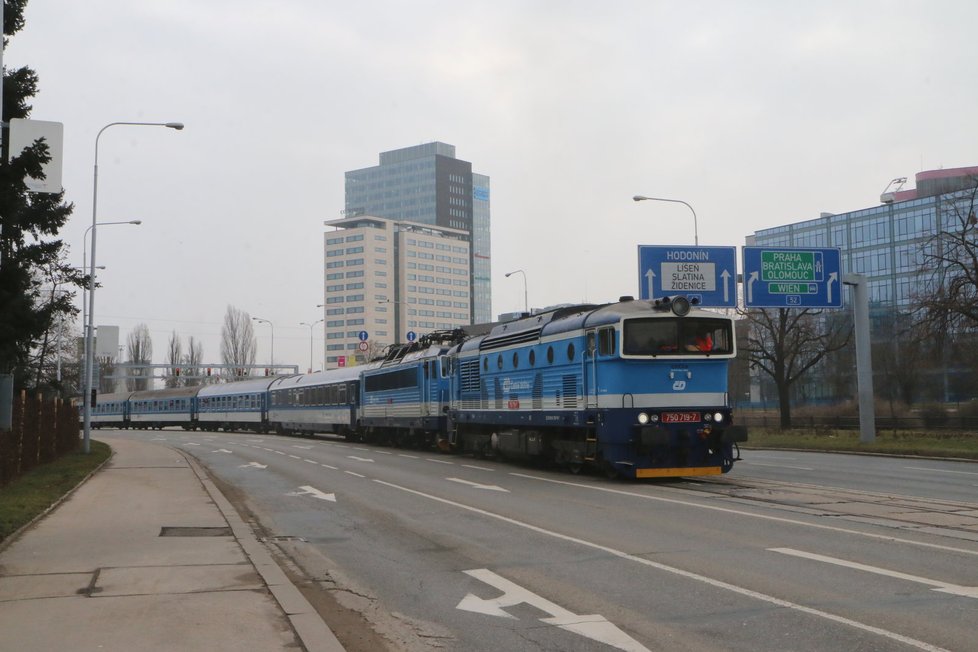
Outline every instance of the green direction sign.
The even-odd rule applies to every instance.
[[[816,264],[816,251],[778,251],[761,251],[761,282],[813,282],[822,280],[822,264]]]

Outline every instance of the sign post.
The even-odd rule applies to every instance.
[[[649,300],[682,294],[692,301],[698,301],[698,306],[724,307],[736,307],[736,247],[660,246],[638,245],[640,299]]]

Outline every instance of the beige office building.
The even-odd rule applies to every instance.
[[[391,344],[405,342],[432,331],[453,329],[471,323],[470,247],[467,231],[364,215],[325,222],[332,229],[325,233],[325,266],[324,315],[327,369],[362,363]]]

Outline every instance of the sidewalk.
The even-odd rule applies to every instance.
[[[198,465],[175,450],[157,444],[112,438],[113,458],[69,498],[0,553],[0,650],[98,652],[129,651],[304,650],[311,652],[343,652],[341,644]]]

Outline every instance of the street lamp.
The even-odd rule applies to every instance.
[[[175,122],[158,123],[146,122],[112,122],[101,128],[97,134],[95,141],[95,146],[93,180],[93,193],[92,242],[92,254],[90,264],[88,303],[88,325],[85,340],[85,378],[83,400],[83,452],[87,455],[90,451],[90,443],[92,396],[94,357],[93,343],[94,329],[94,316],[95,272],[97,225],[98,153],[99,140],[102,134],[112,126],[159,126],[179,130],[184,128],[183,123]]]
[[[272,322],[268,320],[261,318],[256,317],[252,317],[253,320],[259,322],[266,323],[270,326],[271,330],[271,338],[270,361],[270,366],[272,375],[274,375],[274,326]]]
[[[310,361],[309,372],[312,373],[313,365],[313,329],[315,325],[324,321],[322,318],[316,321],[311,323],[302,322],[298,325],[303,326],[308,326],[310,329]]]
[[[658,201],[676,203],[680,203],[686,206],[692,212],[694,223],[694,242],[697,247],[698,245],[698,232],[697,217],[695,211],[691,205],[682,200],[661,198],[638,195],[633,196],[633,201],[637,202],[642,201]]]
[[[523,279],[524,291],[524,313],[529,315],[527,292],[527,281],[525,271],[520,269],[509,272],[504,275],[507,278],[514,274],[518,273],[522,275]]]

